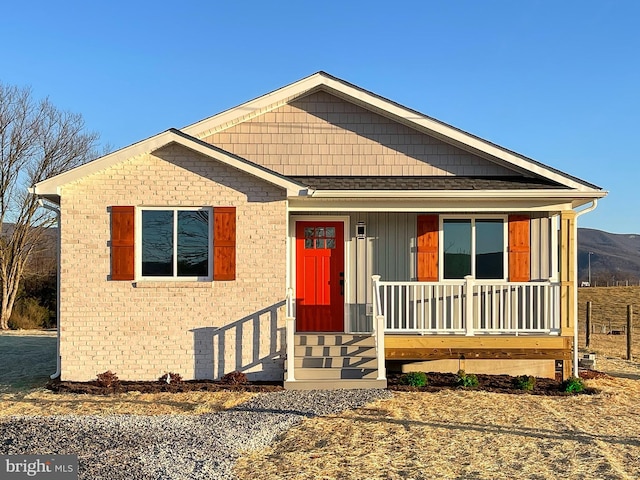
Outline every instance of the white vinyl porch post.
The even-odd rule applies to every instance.
[[[464,285],[465,303],[465,322],[466,336],[474,336],[474,304],[474,277],[470,275],[464,277],[465,281]]]
[[[287,364],[286,375],[286,379],[289,383],[295,381],[295,375],[294,371],[295,367],[295,318],[293,310],[293,291],[290,287],[287,291],[286,306],[286,360]]]
[[[377,367],[378,373],[377,380],[386,380],[385,349],[385,340],[384,336],[385,332],[385,318],[381,310],[381,304],[379,287],[380,275],[372,275],[373,285],[373,325],[376,347]]]

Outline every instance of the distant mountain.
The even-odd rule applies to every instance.
[[[609,283],[629,280],[636,284],[640,279],[640,234],[614,234],[598,230],[585,228],[578,228],[578,276],[580,281],[588,281],[589,252],[591,252],[591,274],[592,284],[605,285]]]

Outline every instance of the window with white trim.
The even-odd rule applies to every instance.
[[[173,208],[161,207],[140,207],[139,249],[138,262],[138,272],[142,278],[191,280],[210,280],[212,276],[212,257],[213,216],[211,207],[177,207]]]
[[[507,275],[506,227],[507,223],[504,218],[470,218],[457,217],[442,219],[442,245],[443,279],[463,279],[466,275],[471,275],[478,279],[505,279]]]

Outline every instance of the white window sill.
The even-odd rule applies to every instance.
[[[213,288],[213,281],[162,281],[144,280],[139,281],[134,281],[131,285],[135,288],[197,288]]]

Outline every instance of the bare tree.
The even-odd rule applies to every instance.
[[[30,254],[37,248],[44,233],[55,221],[50,212],[38,208],[38,200],[26,190],[36,183],[88,161],[94,152],[98,136],[85,130],[84,120],[81,115],[60,111],[47,100],[34,100],[29,89],[0,84],[0,329],[8,329],[8,323],[17,296],[20,279],[24,273]]]

